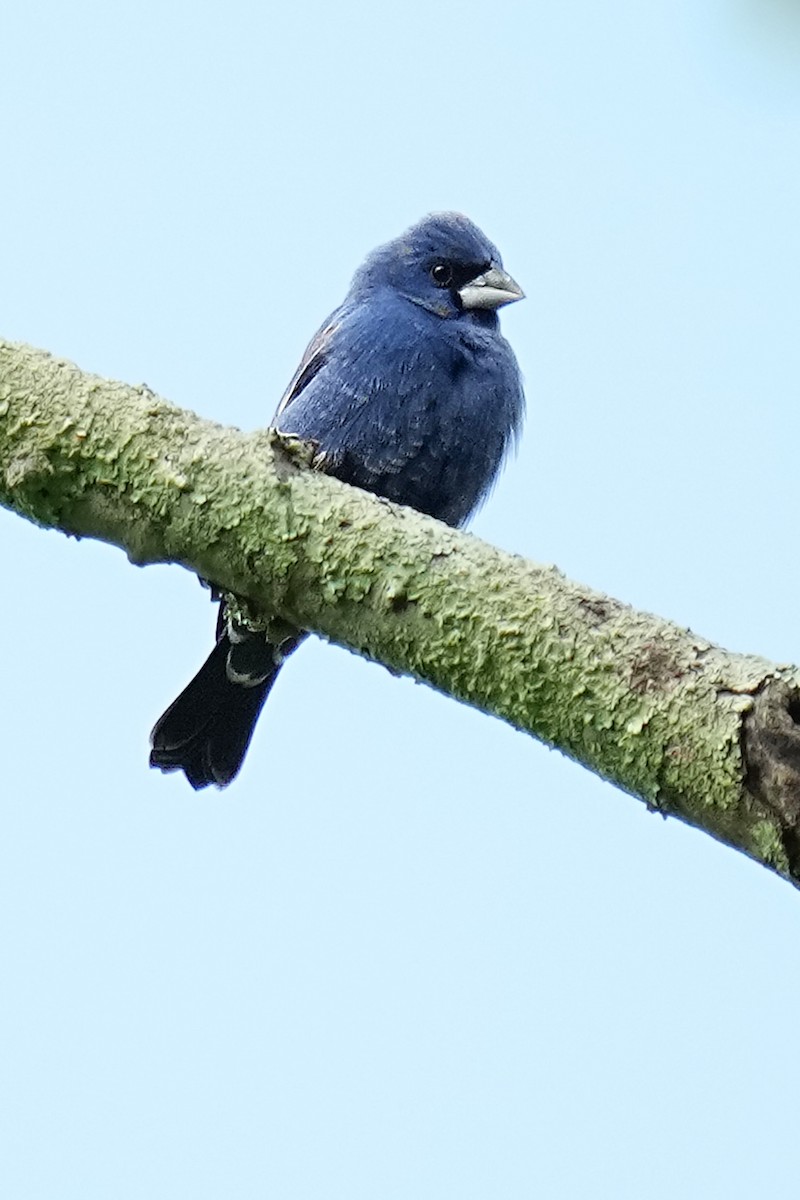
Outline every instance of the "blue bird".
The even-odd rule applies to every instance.
[[[486,497],[521,426],[525,406],[520,373],[513,351],[499,331],[498,308],[522,298],[524,293],[503,268],[499,252],[470,220],[454,212],[429,215],[401,236],[371,252],[355,275],[347,296],[314,336],[278,407],[273,424],[279,430],[317,443],[319,468],[341,480],[456,526],[462,525]],[[216,645],[203,667],[158,721],[152,731],[150,765],[165,771],[182,770],[193,788],[228,785],[240,769],[259,714],[284,661],[306,635],[278,624],[266,634],[252,632],[229,619],[220,605]]]

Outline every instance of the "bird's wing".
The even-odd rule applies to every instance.
[[[336,310],[316,333],[307,347],[298,367],[278,405],[272,423],[277,424],[279,417],[319,372],[328,360],[332,340],[341,325],[341,310]]]

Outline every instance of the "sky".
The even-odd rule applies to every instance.
[[[42,531],[2,511],[2,797],[0,801],[0,1194],[15,1200],[251,1200],[483,1200],[487,1197],[739,1199],[796,1188],[799,1047],[792,1014],[800,989],[800,894],[738,854],[644,806],[504,724],[317,640],[297,652],[269,699],[243,772],[228,791],[199,793],[146,767],[150,726],[211,649],[215,612],[196,581],[178,567],[133,568],[120,551]],[[51,3],[13,5],[3,16],[0,332],[247,430],[267,423],[311,333],[338,302],[363,255],[433,209],[462,209],[483,228],[528,296],[501,316],[525,375],[529,414],[521,449],[472,527],[478,535],[737,650],[798,662],[794,502],[800,440],[800,6],[787,0],[686,0],[388,4]]]

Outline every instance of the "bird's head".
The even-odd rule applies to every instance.
[[[456,318],[465,313],[479,314],[482,322],[495,324],[497,308],[523,298],[524,294],[514,280],[503,269],[501,258],[496,248],[470,220],[461,214],[447,212],[428,215],[398,238],[378,248],[370,254],[354,278],[353,291],[364,291],[389,287],[410,301],[444,318]]]

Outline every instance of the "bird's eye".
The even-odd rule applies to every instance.
[[[451,285],[453,278],[453,273],[452,268],[448,263],[442,262],[437,262],[431,269],[430,273],[432,278],[436,285],[443,288]]]

